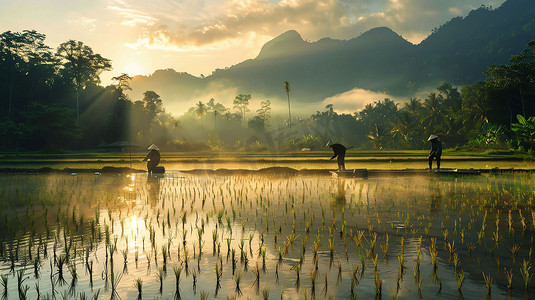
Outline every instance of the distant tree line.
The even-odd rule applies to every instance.
[[[90,47],[81,42],[70,40],[53,49],[45,44],[45,35],[32,31],[14,32],[8,31],[0,34],[0,151],[50,151],[94,149],[100,145],[121,141],[128,141],[142,146],[154,143],[170,150],[184,151],[257,150],[281,151],[303,149],[324,149],[325,141],[332,140],[362,149],[422,149],[428,147],[426,140],[430,134],[439,134],[446,147],[497,148],[533,149],[535,145],[535,42],[531,42],[523,52],[510,58],[510,64],[489,66],[485,80],[459,89],[445,82],[423,99],[412,98],[399,104],[389,99],[376,100],[354,114],[339,114],[331,104],[307,118],[297,117],[291,118],[290,95],[290,83],[281,81],[281,93],[286,93],[288,100],[288,117],[271,115],[271,100],[254,100],[250,94],[239,94],[235,98],[231,109],[213,99],[199,101],[183,115],[175,118],[165,111],[162,98],[154,91],[145,91],[142,99],[133,100],[128,97],[130,75],[121,74],[113,78],[113,84],[105,87],[100,84],[100,73],[112,69],[111,61],[93,52]],[[252,101],[260,101],[259,109],[251,113],[249,106]]]

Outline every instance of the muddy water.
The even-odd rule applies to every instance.
[[[535,229],[533,208],[535,177],[526,174],[453,178],[441,177],[398,177],[334,179],[326,176],[195,176],[175,171],[160,176],[118,174],[110,175],[0,175],[0,273],[7,286],[0,285],[0,295],[7,291],[7,299],[15,299],[25,293],[29,299],[44,298],[113,298],[132,299],[138,296],[135,280],[142,279],[142,297],[146,299],[170,299],[179,294],[182,299],[200,298],[205,293],[208,299],[234,297],[241,299],[268,297],[272,299],[322,298],[348,299],[353,295],[362,299],[376,297],[379,289],[383,298],[480,298],[488,293],[483,274],[492,278],[490,295],[496,297],[529,298],[534,291],[535,282],[529,282],[527,291],[520,271],[524,261],[530,263]],[[505,272],[512,270],[512,289],[508,288]],[[465,279],[459,293],[458,278],[463,272]],[[218,282],[215,268],[222,272]]]

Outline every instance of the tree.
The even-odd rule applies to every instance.
[[[502,90],[510,91],[509,96],[509,101],[519,107],[522,115],[526,117],[526,102],[525,98],[526,92],[533,95],[535,82],[535,41],[531,41],[520,55],[515,55],[510,58],[510,64],[506,65],[491,65],[488,69],[486,73],[488,76],[488,82],[498,88]],[[529,113],[533,113],[534,106],[531,106]]]
[[[414,118],[411,111],[403,109],[400,113],[395,116],[395,120],[392,124],[392,132],[394,136],[400,138],[401,144],[403,147],[408,148],[412,146],[416,138],[419,133],[418,126],[418,119]]]
[[[364,109],[359,112],[356,116],[357,120],[365,126],[367,130],[367,136],[372,142],[374,149],[379,149],[387,147],[389,141],[392,141],[392,139],[389,140],[392,130],[392,123],[390,120],[395,117],[398,112],[398,108],[396,103],[390,99],[387,98],[382,101],[377,101],[367,104]]]
[[[257,110],[258,116],[259,117],[265,122],[266,121],[271,117],[271,106],[270,108],[271,103],[270,100],[266,100],[261,102],[261,107]]]
[[[205,114],[206,116],[207,110],[206,105],[200,101],[196,104],[196,106],[195,113],[197,117],[201,119],[201,124],[200,128],[201,132],[201,139],[202,137],[202,118]]]
[[[408,102],[406,103],[405,104],[403,108],[405,111],[409,112],[412,117],[416,117],[421,113],[422,109],[422,104],[420,99],[414,98],[410,98]]]
[[[424,116],[422,120],[424,126],[426,130],[426,134],[430,134],[438,128],[440,128],[440,124],[442,123],[443,118],[443,114],[441,104],[441,98],[437,94],[433,92],[425,99],[423,104],[424,112]]]
[[[207,110],[206,105],[200,101],[196,104],[196,106],[195,113],[197,117],[201,118],[201,125],[202,123],[202,118],[205,114],[206,116]]]
[[[100,84],[99,74],[103,71],[111,70],[111,63],[109,59],[104,58],[99,54],[95,54],[91,48],[80,41],[70,40],[61,44],[60,45],[57,50],[57,55],[62,59],[63,63],[62,76],[69,82],[73,84],[76,92],[76,104],[77,118],[79,118],[79,91],[89,85],[96,85]]]
[[[287,95],[288,103],[289,116],[289,120],[288,125],[289,123],[289,127],[291,130],[291,117],[290,100],[290,83],[287,81],[284,82],[285,86],[285,90]]]
[[[123,93],[128,90],[132,90],[129,84],[129,83],[132,79],[133,78],[128,75],[129,74],[123,73],[120,75],[112,78],[113,81],[117,81],[117,82],[116,86],[119,91],[120,89],[121,94],[120,98],[123,99],[127,99],[127,96]]]
[[[162,101],[157,93],[153,91],[146,91],[144,94],[143,103],[144,101],[145,108],[149,115],[149,120],[151,123],[154,118],[155,118],[157,114],[163,112],[163,106]]]
[[[448,83],[444,83],[437,88],[437,89],[444,102],[445,107],[454,111],[457,112],[461,109],[462,105],[462,99],[461,95],[455,87]]]
[[[223,104],[219,103],[215,103],[215,99],[213,98],[211,98],[208,102],[206,106],[207,106],[207,112],[213,112],[214,116],[214,127],[217,131],[217,119],[218,115],[224,115],[227,111],[228,110]]]
[[[21,33],[8,31],[0,34],[0,100],[2,97],[2,93],[7,90],[7,95],[8,103],[6,111],[8,120],[15,120],[15,103],[22,107],[29,102],[36,90],[41,94],[52,84],[55,73],[55,68],[58,62],[51,52],[51,48],[43,44],[46,36],[35,31],[25,30]],[[19,96],[14,102],[14,95],[16,91],[16,87],[18,87]]]
[[[234,106],[234,108],[239,110],[241,114],[243,122],[244,121],[245,123],[245,113],[249,111],[248,107],[249,103],[250,98],[251,100],[251,95],[249,94],[247,95],[241,94],[237,96],[236,96],[233,102]]]

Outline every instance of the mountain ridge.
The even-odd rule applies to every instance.
[[[164,101],[190,103],[192,99],[204,101],[211,98],[214,92],[208,88],[218,82],[233,88],[239,93],[259,95],[268,98],[285,99],[283,83],[289,81],[292,87],[292,99],[298,103],[318,103],[329,97],[356,88],[380,92],[402,97],[409,97],[422,90],[433,88],[444,81],[457,85],[471,84],[485,78],[483,72],[492,64],[506,64],[510,56],[518,54],[535,35],[535,0],[508,0],[495,10],[483,6],[470,12],[467,16],[454,18],[433,31],[429,36],[416,46],[386,26],[373,28],[350,40],[340,40],[324,38],[314,42],[305,41],[296,30],[286,31],[265,44],[255,58],[244,61],[228,68],[215,70],[209,77],[201,78],[170,70],[155,72],[152,76],[134,78],[131,85],[138,95],[143,92],[138,89],[152,89],[161,95]],[[163,78],[166,72],[175,79],[166,86],[160,83],[149,84],[156,73]]]

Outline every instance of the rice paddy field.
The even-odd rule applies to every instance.
[[[458,176],[438,175],[361,178],[333,178],[329,176],[288,176],[284,174],[208,175],[181,172],[166,165],[168,171],[163,175],[101,173],[0,174],[0,299],[347,299],[486,298],[531,299],[535,294],[533,240],[535,233],[535,176],[531,173],[484,174],[477,176]],[[192,164],[191,169],[203,168],[202,164]]]

